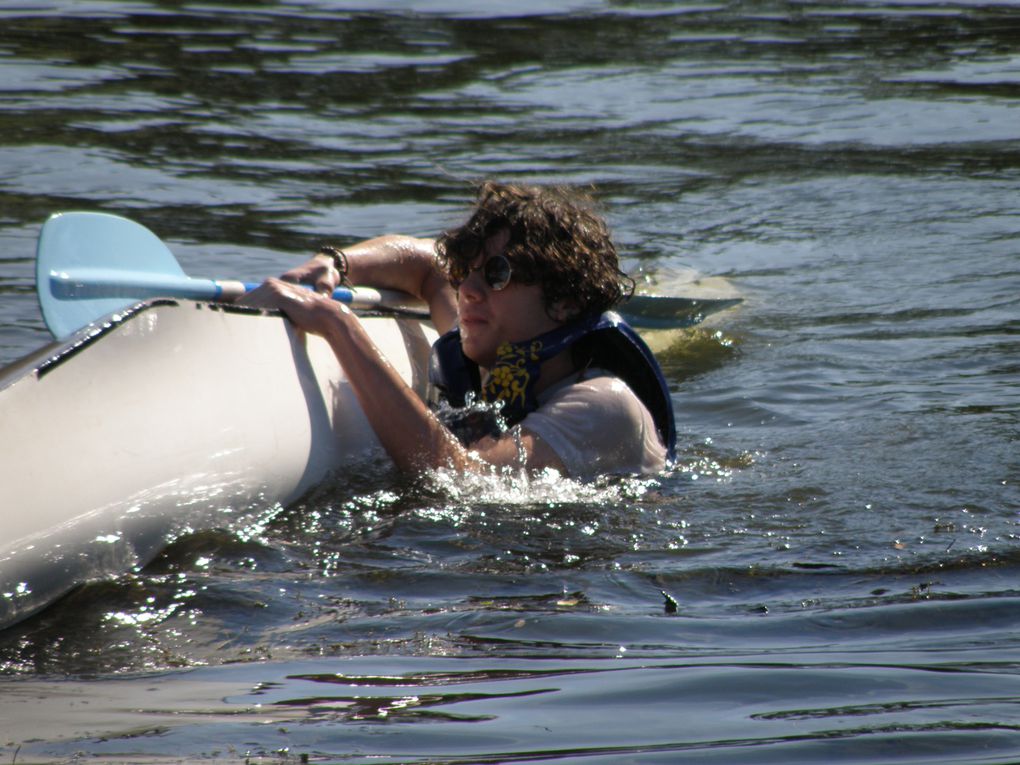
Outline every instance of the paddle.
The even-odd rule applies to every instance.
[[[53,215],[44,224],[38,241],[36,271],[37,291],[44,320],[55,337],[62,338],[98,319],[148,298],[167,297],[214,301],[232,301],[259,284],[238,281],[195,278],[187,275],[166,245],[149,229],[129,219],[104,213],[70,212]],[[425,303],[401,292],[360,287],[354,288],[340,287],[333,294],[334,299],[358,307],[375,307],[427,316]]]
[[[166,245],[152,231],[129,219],[104,213],[70,212],[52,215],[43,226],[38,242],[36,272],[39,301],[45,323],[56,338],[63,338],[106,315],[148,298],[165,297],[230,302],[259,285],[237,281],[188,277]],[[617,309],[632,326],[643,328],[675,328],[696,325],[708,315],[740,303],[739,299],[709,300],[636,295]],[[337,288],[332,298],[356,306],[427,315],[425,303],[401,292],[361,287]]]

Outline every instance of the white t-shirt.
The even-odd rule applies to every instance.
[[[537,398],[539,406],[521,421],[520,427],[532,433],[548,444],[560,459],[571,477],[585,479],[604,474],[648,474],[660,472],[665,466],[666,451],[658,436],[653,417],[634,392],[619,378],[604,370],[590,368],[579,381],[577,376],[571,376],[539,394]]]

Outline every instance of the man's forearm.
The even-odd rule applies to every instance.
[[[436,261],[434,240],[400,235],[386,235],[367,240],[345,248],[350,268],[348,276],[353,283],[402,291],[428,302],[437,331],[446,332],[456,320],[456,303],[454,294]]]
[[[340,361],[363,410],[383,446],[400,469],[415,471],[438,467],[463,469],[482,466],[438,420],[388,361],[365,330],[364,325],[344,306],[336,305],[336,317],[322,333],[330,344]]]

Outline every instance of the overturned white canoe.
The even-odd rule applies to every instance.
[[[184,530],[231,526],[297,499],[334,471],[379,453],[380,447],[332,350],[322,339],[297,331],[282,316],[209,303],[159,300],[144,302],[0,371],[0,627],[16,622],[83,581],[144,564]],[[428,350],[436,334],[428,323],[416,318],[364,316],[368,331],[404,379],[423,397],[426,389]]]

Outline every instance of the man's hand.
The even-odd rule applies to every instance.
[[[257,288],[247,294],[238,303],[258,308],[281,310],[300,329],[314,334],[325,335],[329,327],[336,324],[338,316],[349,312],[348,307],[330,298],[334,287],[329,287],[329,294],[318,293],[296,283],[282,279],[270,278]],[[335,276],[337,271],[330,266]]]

